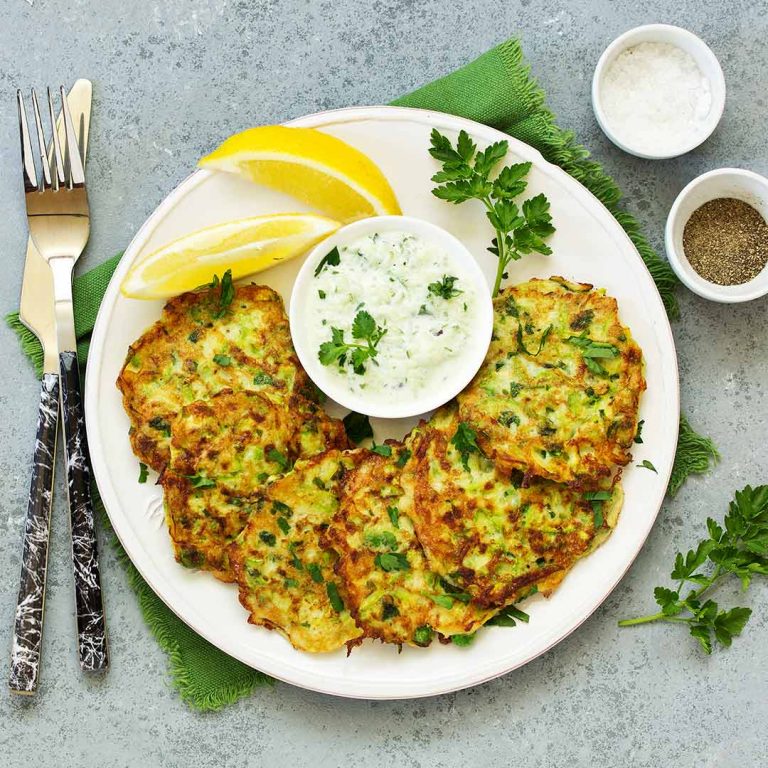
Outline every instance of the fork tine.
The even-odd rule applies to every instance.
[[[43,189],[50,189],[52,185],[51,180],[51,172],[46,150],[45,141],[37,96],[35,90],[32,88],[32,96],[33,110],[39,149],[42,165],[43,177],[42,181]]]
[[[25,192],[38,190],[38,186],[35,167],[25,111],[25,107],[21,90],[17,90],[17,103],[19,115],[19,121],[23,170]]]
[[[53,159],[56,172],[56,179],[53,187],[57,190],[62,186],[66,184],[66,179],[62,154],[57,125],[50,88],[47,88],[47,95],[49,111],[49,116],[52,127],[53,155]]]
[[[78,145],[78,135],[75,130],[68,104],[66,92],[63,86],[60,86],[63,113],[70,172],[70,187],[83,186],[85,182],[84,171]]]

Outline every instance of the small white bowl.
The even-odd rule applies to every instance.
[[[675,26],[663,24],[650,24],[631,29],[614,40],[601,55],[594,72],[591,89],[593,110],[601,129],[614,144],[626,152],[645,159],[667,159],[687,153],[701,144],[713,133],[721,118],[724,109],[726,92],[724,76],[720,64],[712,50],[698,37],[689,31]],[[671,44],[687,52],[695,61],[710,85],[711,105],[706,119],[700,129],[687,140],[676,147],[664,147],[652,154],[622,142],[613,131],[601,104],[601,88],[604,75],[615,59],[627,49],[644,42]]]
[[[755,208],[768,222],[768,179],[751,171],[732,168],[723,168],[706,173],[694,179],[680,192],[669,213],[665,229],[665,246],[669,262],[680,280],[693,292],[703,297],[717,302],[734,303],[749,301],[768,294],[768,265],[752,280],[738,285],[724,286],[708,281],[694,270],[684,253],[683,236],[685,226],[693,212],[705,203],[717,198],[735,198],[743,201]]]
[[[316,385],[333,400],[345,407],[372,417],[387,418],[404,418],[428,413],[452,399],[469,383],[482,364],[489,346],[493,328],[493,307],[487,280],[472,253],[455,237],[440,227],[423,220],[406,216],[382,216],[357,221],[341,228],[314,248],[306,258],[295,280],[290,301],[289,316],[292,339],[298,356],[303,366]],[[317,320],[308,315],[306,299],[309,291],[313,291],[314,271],[319,263],[334,247],[346,245],[366,235],[393,231],[409,233],[434,243],[461,262],[464,267],[464,276],[473,282],[478,298],[477,322],[462,354],[451,371],[450,379],[437,390],[426,392],[411,400],[393,398],[388,402],[371,402],[365,397],[351,391],[318,360],[318,347],[310,345],[306,332],[307,324]],[[365,282],[365,275],[361,275],[361,284]]]

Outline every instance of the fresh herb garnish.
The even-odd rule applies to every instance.
[[[436,197],[457,204],[473,199],[481,201],[485,207],[487,216],[496,233],[489,251],[498,257],[498,265],[492,296],[497,296],[508,263],[532,252],[548,255],[552,251],[543,240],[555,232],[549,211],[550,205],[543,193],[523,202],[521,208],[512,200],[526,189],[526,178],[532,163],[520,163],[504,167],[492,182],[489,177],[494,167],[507,155],[508,141],[499,141],[478,152],[476,145],[465,131],[460,131],[455,148],[448,139],[433,128],[429,153],[442,164],[442,169],[431,178],[438,185],[431,191]]]
[[[658,586],[653,594],[662,611],[651,615],[619,621],[619,626],[623,627],[658,621],[687,624],[690,632],[707,654],[712,653],[713,639],[725,647],[730,647],[733,638],[740,634],[751,615],[751,609],[739,606],[724,611],[711,599],[703,600],[704,595],[729,574],[740,579],[742,590],[747,589],[755,575],[768,576],[768,484],[753,488],[749,486],[736,492],[721,527],[712,517],[707,519],[708,538],[701,540],[695,550],[689,550],[687,554],[677,553],[671,579],[677,583],[677,590]],[[697,585],[683,596],[686,583]]]
[[[229,355],[221,354],[217,354],[213,356],[213,361],[218,365],[222,367],[229,367],[231,364],[231,358]]]
[[[648,469],[652,471],[658,475],[658,472],[654,465],[650,461],[646,459],[636,465],[639,467]]]
[[[282,533],[287,535],[290,531],[290,525],[287,519],[283,517],[277,517],[277,524],[280,529]]]
[[[587,368],[592,373],[599,376],[606,376],[608,371],[596,360],[601,359],[609,359],[617,357],[620,353],[619,349],[612,344],[605,342],[597,342],[584,335],[567,337],[566,341],[580,348]]]
[[[139,466],[140,471],[139,472],[138,482],[141,484],[145,484],[147,480],[148,476],[148,468],[146,464],[140,461]]]
[[[337,247],[334,247],[331,251],[322,258],[314,272],[314,277],[318,277],[319,275],[326,266],[338,266],[340,263],[340,254]]]
[[[323,577],[321,571],[319,567],[316,563],[309,563],[306,568],[312,580],[316,583],[323,583]]]
[[[385,457],[390,457],[392,453],[392,446],[385,444],[377,444],[374,442],[371,448],[372,452]]]
[[[441,281],[432,282],[428,286],[428,292],[433,295],[448,300],[463,293],[463,291],[456,289],[454,286],[459,277],[444,275]]]
[[[412,454],[411,450],[406,448],[402,450],[395,463],[395,466],[400,469],[404,467],[410,458]]]
[[[450,442],[460,454],[462,463],[465,470],[469,471],[468,459],[471,453],[481,453],[480,449],[476,442],[476,432],[465,422],[460,422],[455,433]]]
[[[518,352],[522,352],[530,356],[534,357],[538,356],[541,352],[547,339],[553,330],[553,325],[548,326],[543,332],[539,340],[538,348],[536,352],[532,353],[526,346],[523,339],[523,325],[518,321],[517,340]]]
[[[395,549],[397,546],[397,540],[394,534],[390,531],[373,532],[367,532],[364,536],[364,542],[370,547],[375,549],[384,548],[391,550]]]
[[[636,434],[634,438],[634,443],[638,444],[642,444],[643,442],[642,436],[642,432],[644,424],[644,420],[641,420],[638,422]]]
[[[374,559],[374,562],[377,567],[386,572],[401,571],[408,571],[410,567],[407,557],[404,553],[378,553]]]
[[[206,286],[212,294],[217,289],[219,289],[216,304],[216,308],[212,315],[216,319],[221,318],[226,312],[234,299],[235,291],[233,283],[231,269],[226,269],[221,281],[216,273],[211,283]]]
[[[326,292],[322,290],[318,290],[318,295],[321,300],[324,300],[326,297]]]
[[[388,600],[382,600],[382,619],[386,620],[401,615],[396,605],[392,601],[391,603],[391,598]]]
[[[331,327],[331,340],[320,344],[318,355],[320,362],[324,365],[330,365],[337,362],[341,369],[349,362],[356,374],[361,375],[365,373],[365,365],[368,360],[373,360],[378,354],[378,344],[388,330],[378,325],[372,316],[366,310],[361,310],[355,316],[352,327],[352,336],[357,342],[346,343],[344,339],[344,331],[336,327]]]
[[[266,453],[266,458],[279,466],[281,472],[287,472],[290,468],[290,461],[282,452],[275,448],[270,448]]]
[[[343,418],[343,423],[348,439],[355,444],[359,444],[366,439],[373,437],[373,431],[368,416],[352,411]]]
[[[583,493],[583,498],[591,504],[593,510],[594,528],[598,529],[602,527],[604,522],[603,507],[605,501],[610,499],[612,495],[610,491],[593,491]]]
[[[190,481],[190,483],[193,489],[202,489],[216,486],[216,481],[202,473],[198,473],[193,475],[185,475],[185,478]]]
[[[170,437],[171,433],[170,425],[168,421],[161,417],[153,417],[149,422],[149,426],[154,429],[162,432],[166,437]]]
[[[511,605],[502,609],[486,622],[486,625],[496,626],[511,627],[516,626],[518,620],[528,624],[529,619],[529,615],[513,605]]]
[[[337,613],[341,613],[344,609],[344,604],[337,587],[335,583],[331,582],[326,582],[326,591],[332,607]]]

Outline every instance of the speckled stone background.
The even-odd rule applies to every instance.
[[[742,166],[768,174],[766,130],[768,8],[762,0],[616,2],[612,1],[410,0],[209,0],[3,0],[0,27],[0,241],[4,278],[0,283],[0,309],[16,307],[26,233],[20,184],[14,88],[90,77],[96,86],[89,175],[94,226],[83,269],[120,250],[166,193],[191,170],[196,158],[234,131],[327,108],[384,102],[459,66],[506,37],[517,33],[561,123],[574,131],[624,187],[629,205],[659,248],[667,211],[679,190],[695,175],[718,166]],[[112,669],[104,680],[83,679],[77,668],[64,488],[59,483],[54,516],[41,689],[35,700],[20,701],[0,692],[0,767],[35,766],[470,766],[766,766],[768,756],[768,584],[756,584],[742,600],[755,609],[747,631],[730,649],[705,658],[681,629],[670,625],[618,630],[616,620],[651,608],[653,586],[665,581],[675,551],[696,541],[707,515],[721,516],[735,488],[768,481],[768,300],[738,306],[714,305],[682,291],[683,319],[675,324],[684,408],[698,429],[715,437],[724,459],[712,475],[692,481],[663,509],[640,557],[611,597],[576,633],[531,664],[485,686],[429,700],[381,703],[339,700],[279,684],[217,714],[188,711],[168,684],[165,657],[148,634],[120,567],[108,547],[103,546],[103,577],[111,636]],[[622,154],[600,133],[590,109],[590,78],[599,54],[614,37],[632,26],[653,21],[677,23],[703,36],[721,60],[729,90],[725,115],[716,134],[701,148],[676,161],[648,162]],[[18,580],[20,543],[39,387],[8,330],[3,326],[0,384],[0,575],[0,650],[6,659]]]

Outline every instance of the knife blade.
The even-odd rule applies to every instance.
[[[31,483],[24,531],[20,585],[14,620],[9,687],[13,693],[31,695],[36,691],[39,678],[51,509],[52,503],[60,392],[58,348],[55,321],[53,280],[50,268],[38,251],[30,236],[27,248],[20,304],[20,319],[40,340],[44,353],[44,363]],[[81,154],[84,159],[87,148],[91,108],[92,86],[89,80],[77,80],[69,95],[73,121],[78,127]],[[63,119],[60,114],[56,127],[61,143],[64,135]]]

